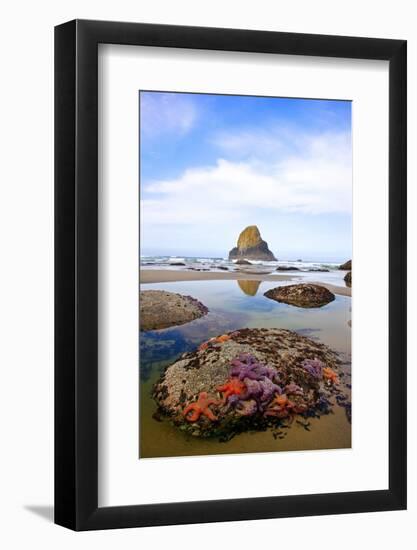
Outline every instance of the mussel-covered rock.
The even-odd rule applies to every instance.
[[[305,308],[322,307],[335,299],[335,295],[326,288],[320,285],[312,284],[296,284],[294,285],[282,286],[271,289],[264,293],[264,296],[273,300]]]
[[[202,343],[197,350],[182,355],[180,359],[168,367],[153,388],[153,395],[161,415],[167,417],[180,429],[194,436],[228,439],[235,434],[245,430],[264,429],[297,415],[318,416],[329,412],[330,403],[325,395],[339,385],[339,375],[340,361],[336,353],[323,344],[285,329],[249,329],[245,328],[216,337]]]
[[[140,308],[140,330],[144,331],[161,329],[186,323],[203,316],[208,313],[208,308],[193,297],[160,290],[147,290],[140,292],[140,300],[139,304]]]

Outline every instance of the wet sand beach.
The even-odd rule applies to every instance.
[[[140,269],[140,284],[162,283],[192,281],[228,280],[261,281],[293,282],[300,283],[304,282],[304,278],[296,272],[283,275],[275,274],[259,274],[244,272],[219,272],[209,271],[205,272],[197,271],[189,271],[161,269]],[[336,285],[325,282],[321,282],[318,274],[315,273],[317,280],[313,281],[307,281],[323,286],[334,293],[343,296],[351,296],[351,288]]]

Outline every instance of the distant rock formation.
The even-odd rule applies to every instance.
[[[276,271],[300,271],[300,269],[296,267],[286,266],[278,266],[276,269]]]
[[[352,272],[350,271],[345,275],[344,280],[345,282],[348,287],[351,287],[352,283]]]
[[[339,270],[343,270],[350,271],[352,270],[352,260],[349,260],[343,264],[339,266]]]
[[[229,260],[237,260],[241,259],[265,261],[275,261],[276,259],[273,253],[269,250],[267,242],[262,239],[258,227],[254,225],[247,227],[240,233],[237,244],[229,253]]]

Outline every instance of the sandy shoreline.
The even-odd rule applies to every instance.
[[[173,282],[212,280],[246,280],[269,281],[285,281],[303,282],[302,277],[296,274],[287,274],[283,275],[275,274],[252,274],[240,272],[202,272],[194,271],[164,270],[144,269],[140,271],[140,284],[162,283]],[[318,281],[314,283],[319,284],[335,294],[351,297],[351,288],[338,286]]]

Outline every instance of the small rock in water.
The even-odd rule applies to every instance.
[[[294,284],[296,285],[282,286],[271,289],[264,293],[264,296],[273,300],[305,308],[321,307],[329,303],[335,299],[335,295],[326,288],[322,286],[314,284]]]
[[[350,271],[345,275],[344,280],[345,282],[348,287],[351,287],[352,283],[352,272]]]
[[[189,322],[205,315],[208,313],[208,308],[193,297],[160,290],[149,290],[140,292],[140,330],[144,331],[153,330],[157,330],[179,325]]]
[[[300,271],[300,269],[296,267],[284,266],[278,266],[276,269],[276,271]]]

